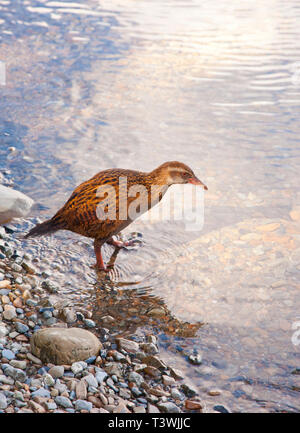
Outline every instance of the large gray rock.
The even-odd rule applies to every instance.
[[[58,365],[63,364],[71,364],[77,361],[81,361],[97,355],[102,346],[102,345],[98,338],[91,332],[80,328],[58,328],[52,327],[39,330],[33,334],[30,341],[32,353],[44,362]]]
[[[0,185],[0,224],[8,223],[14,218],[18,218],[23,217],[27,215],[34,202],[33,200],[24,194],[11,188]]]

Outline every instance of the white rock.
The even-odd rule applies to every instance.
[[[0,185],[0,224],[8,223],[10,221],[14,218],[18,218],[23,217],[27,215],[34,202],[33,200],[24,194],[11,188]]]

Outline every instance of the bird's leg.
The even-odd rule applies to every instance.
[[[114,246],[118,248],[121,248],[133,245],[135,243],[132,241],[121,241],[113,239],[113,236],[106,241],[109,244]]]
[[[96,265],[95,265],[99,270],[108,271],[105,265],[102,257],[101,248],[102,244],[100,243],[95,239],[94,244],[94,249],[96,257]]]

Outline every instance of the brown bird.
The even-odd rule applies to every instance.
[[[165,163],[149,173],[131,170],[115,168],[102,171],[97,174],[77,187],[63,207],[50,219],[32,228],[25,238],[38,236],[55,232],[59,230],[68,230],[94,239],[94,249],[97,261],[95,266],[102,270],[106,270],[101,253],[101,247],[106,242],[119,248],[130,245],[131,243],[114,240],[113,237],[130,224],[135,218],[148,210],[160,201],[171,184],[184,184],[189,183],[207,188],[195,175],[188,165],[175,161]]]

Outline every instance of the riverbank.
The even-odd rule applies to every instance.
[[[49,297],[50,285],[46,274],[37,272],[29,256],[19,249],[19,240],[14,237],[12,230],[0,227],[0,395],[0,413],[22,413],[33,412],[38,413],[59,412],[134,413],[160,413],[205,412],[205,404],[194,388],[185,383],[181,372],[166,365],[160,357],[155,335],[146,335],[138,341],[128,338],[117,338],[111,335],[108,329],[97,326],[88,310],[72,308],[63,301],[53,303]],[[100,341],[100,349],[96,355],[80,361],[56,365],[52,362],[44,362],[33,354],[30,343],[37,330],[55,328],[85,329],[94,334]],[[227,411],[224,407],[215,411]]]

